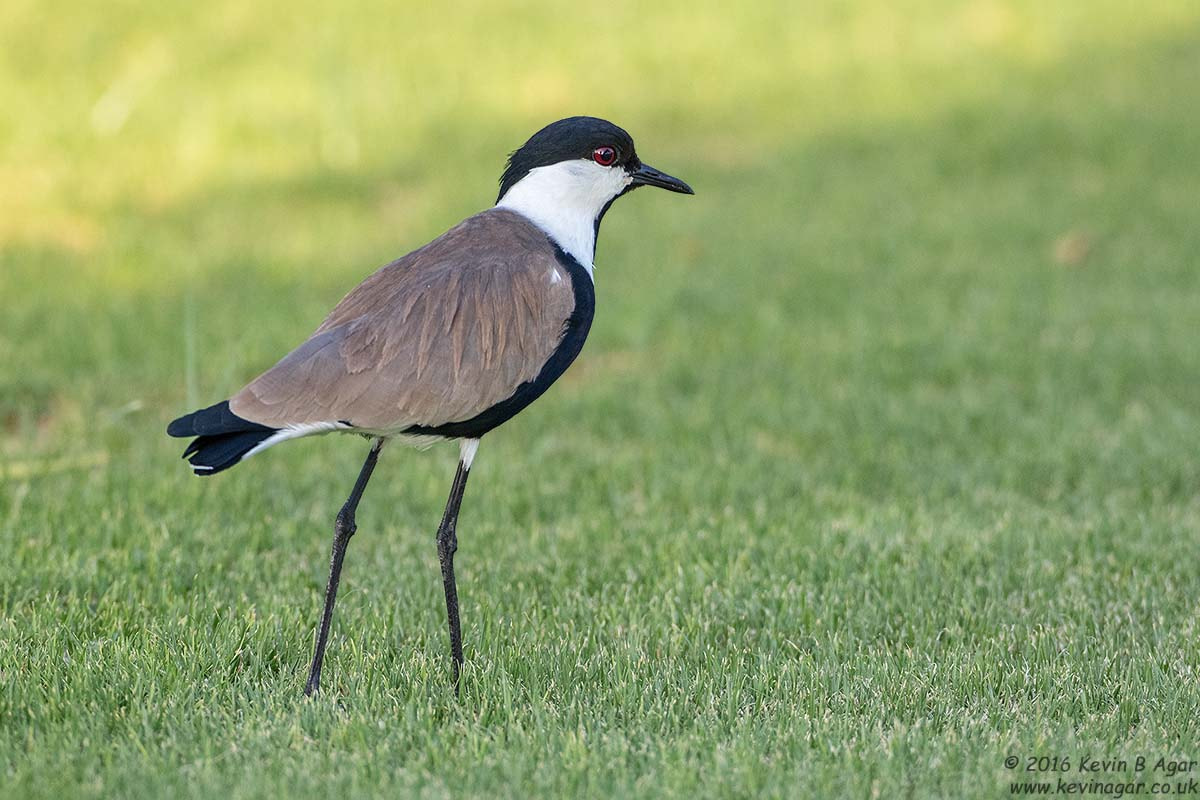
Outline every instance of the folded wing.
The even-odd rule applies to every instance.
[[[399,432],[412,426],[433,426],[469,419],[511,396],[523,383],[533,380],[558,346],[575,303],[570,279],[547,236],[518,214],[494,209],[472,217],[423,248],[379,270],[345,297],[308,340],[232,398],[229,407],[239,417],[274,428],[337,422],[370,432]]]

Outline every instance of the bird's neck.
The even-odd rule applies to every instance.
[[[627,187],[632,179],[621,170],[601,168],[590,162],[578,160],[533,169],[506,192],[496,205],[525,216],[541,229],[566,252],[574,258],[592,275],[598,222],[609,203]]]

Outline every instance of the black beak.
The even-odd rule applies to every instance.
[[[631,173],[633,180],[631,187],[641,186],[642,185],[659,187],[673,192],[693,195],[694,191],[683,181],[662,172],[646,164],[641,164],[637,170]]]

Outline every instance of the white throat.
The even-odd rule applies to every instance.
[[[517,212],[534,222],[592,275],[595,246],[596,220],[606,205],[631,183],[632,177],[621,167],[603,167],[591,161],[576,159],[533,169],[505,193],[496,206]]]

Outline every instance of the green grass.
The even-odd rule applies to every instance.
[[[6,797],[546,796],[551,797],[1010,797],[1006,755],[1196,758],[1200,727],[1200,8],[1194,2],[955,2],[704,5],[469,3],[437,11],[380,4],[335,10],[316,4],[78,4],[15,0],[0,7],[0,339],[0,791]],[[460,522],[459,579],[468,666],[459,700],[448,691],[447,645],[433,534],[454,468],[454,450],[386,450],[358,515],[319,700],[300,695],[325,581],[332,520],[366,451],[362,441],[332,437],[288,444],[210,481],[191,478],[162,429],[175,414],[225,397],[305,336],[358,278],[491,202],[504,155],[544,122],[584,111],[628,126],[646,160],[693,183],[696,198],[639,191],[608,215],[598,253],[598,318],[582,358],[546,398],[482,444]]]

